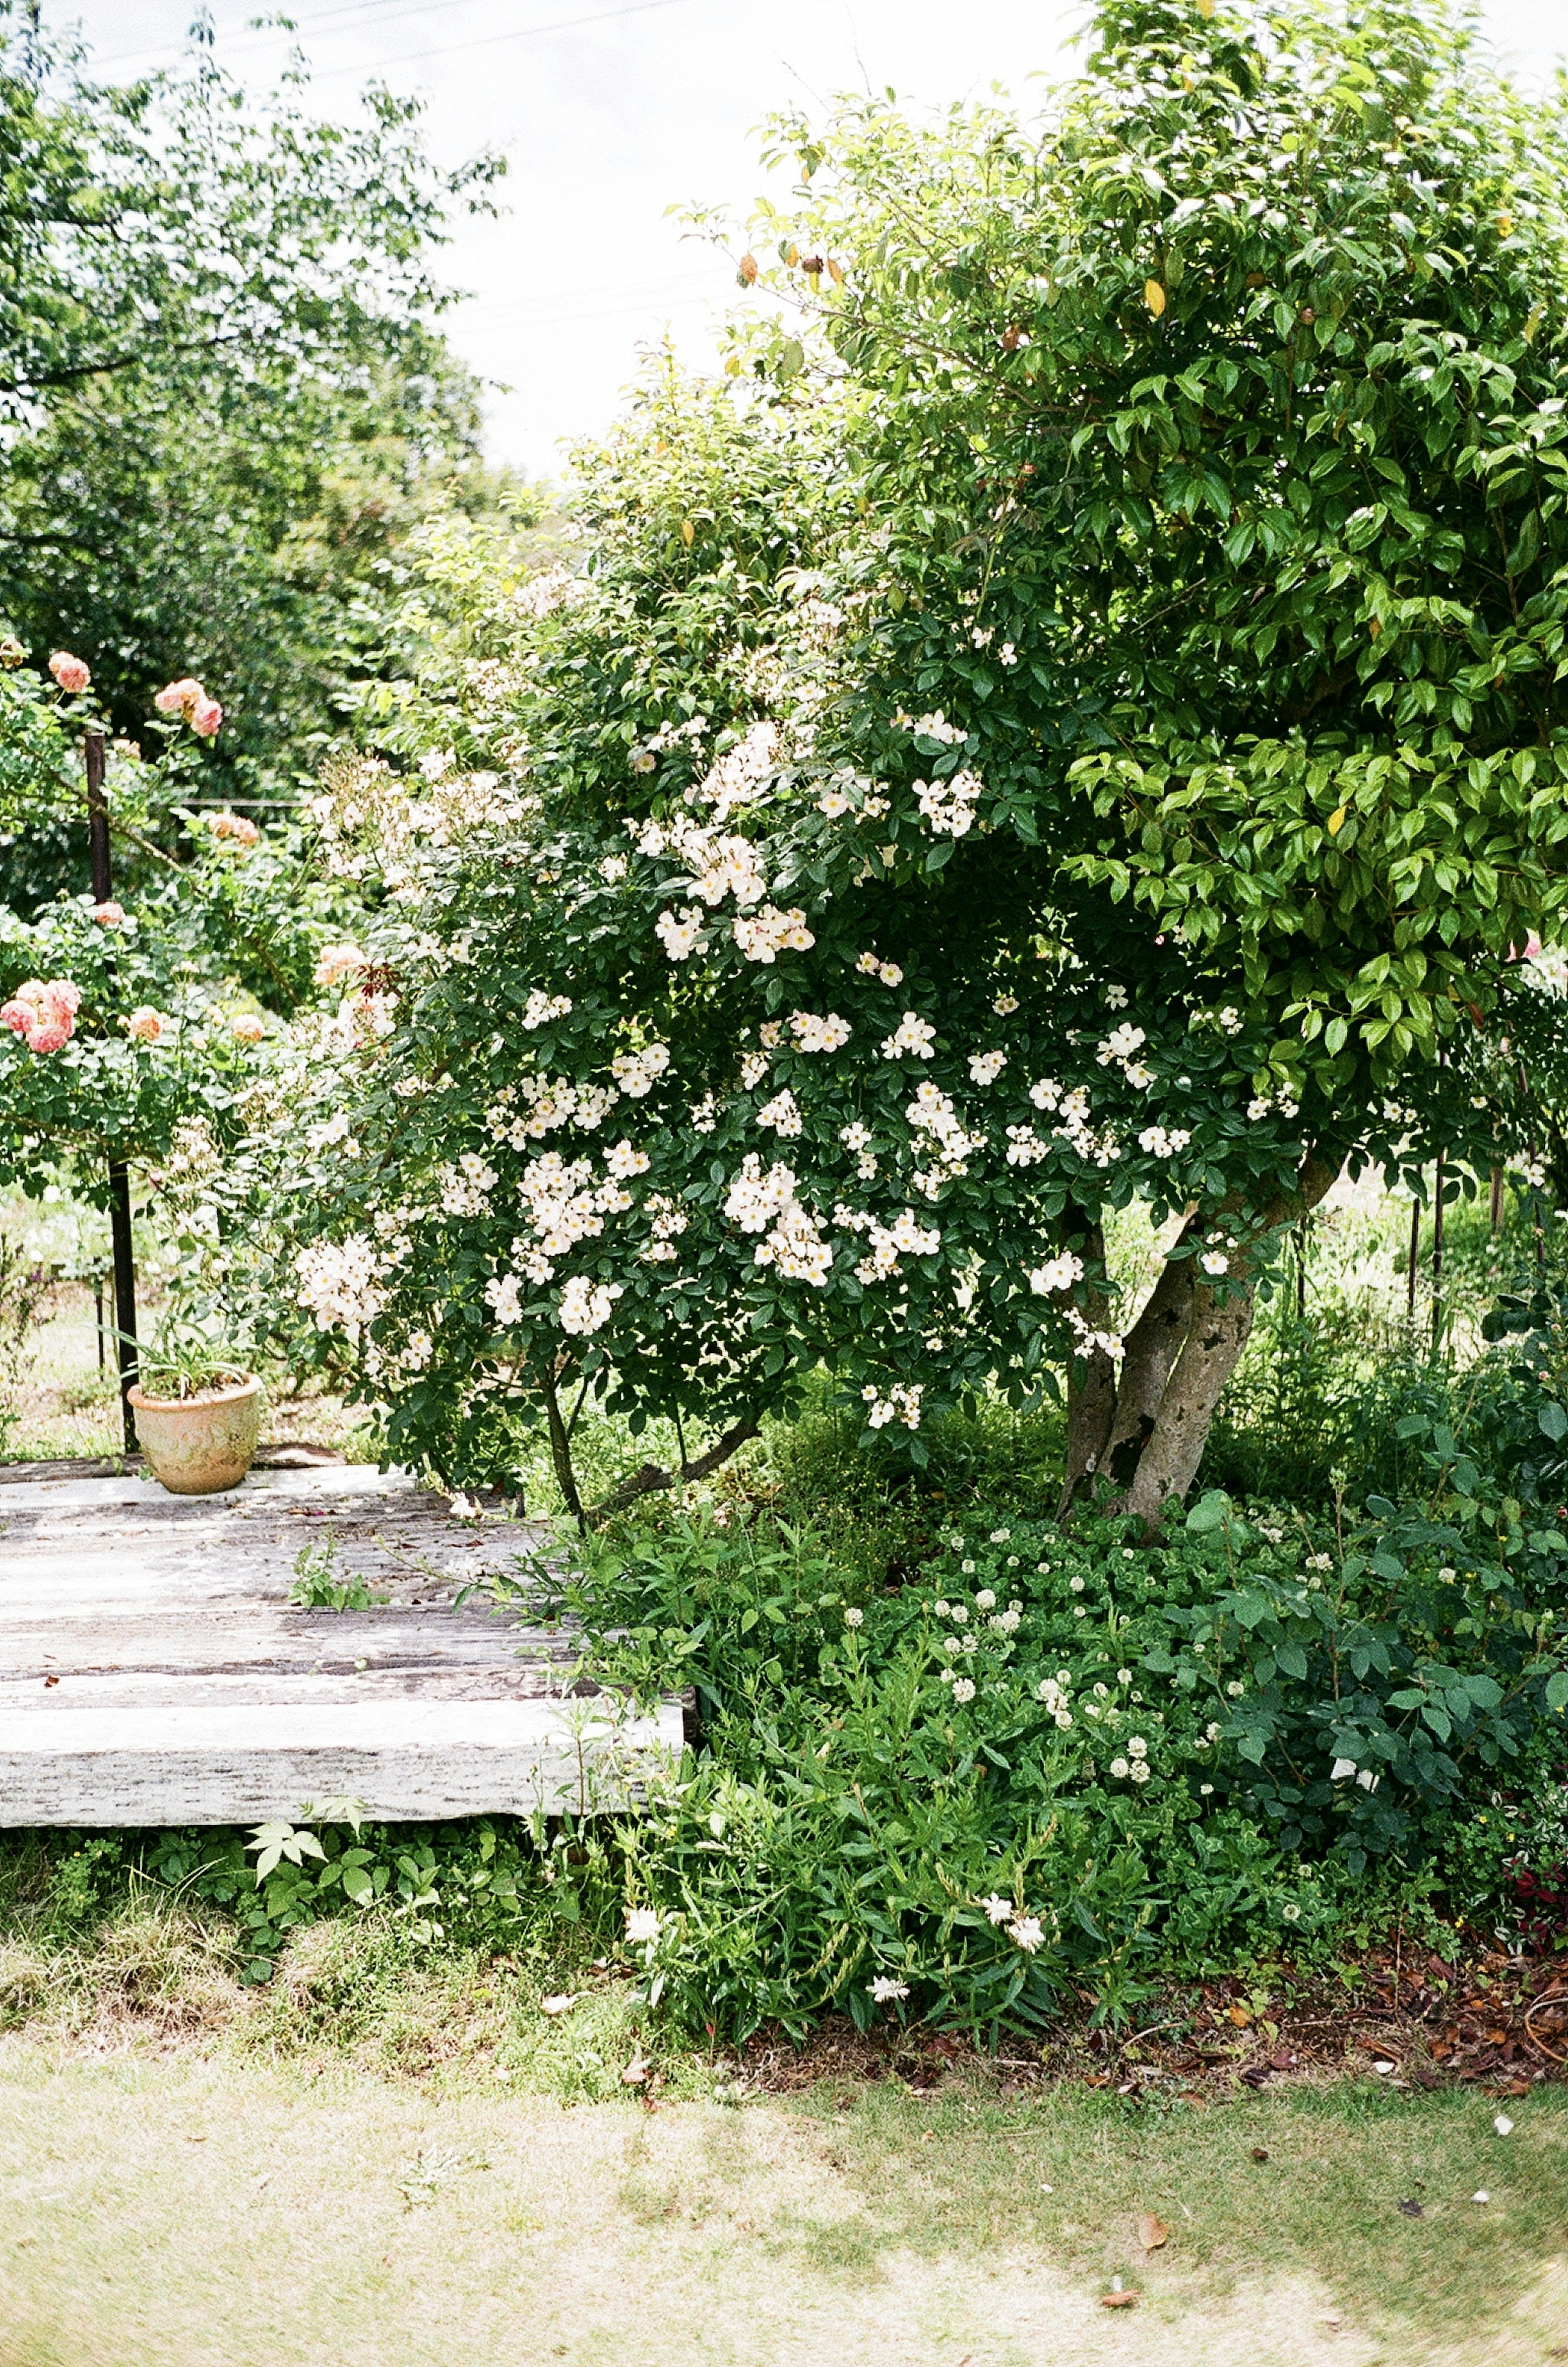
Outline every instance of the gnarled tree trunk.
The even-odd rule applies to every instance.
[[[1200,1263],[1203,1238],[1209,1229],[1236,1229],[1239,1211],[1220,1210],[1204,1222],[1189,1218],[1137,1319],[1124,1338],[1120,1373],[1100,1351],[1076,1364],[1069,1387],[1067,1457],[1059,1516],[1064,1516],[1095,1472],[1109,1475],[1119,1491],[1108,1508],[1136,1514],[1152,1535],[1170,1501],[1182,1499],[1196,1474],[1219,1401],[1249,1338],[1253,1321],[1257,1267],[1266,1241],[1282,1225],[1299,1220],[1329,1191],[1338,1169],[1311,1148],[1304,1156],[1293,1187],[1251,1222],[1246,1237],[1227,1251],[1230,1263],[1223,1280],[1206,1275]],[[1108,1329],[1106,1301],[1096,1291],[1085,1311],[1095,1330]],[[1104,1253],[1098,1229],[1092,1229],[1090,1254]]]

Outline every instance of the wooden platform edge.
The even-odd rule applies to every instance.
[[[309,1807],[353,1799],[373,1821],[435,1822],[481,1814],[601,1815],[637,1807],[650,1777],[678,1762],[683,1740],[682,1703],[665,1700],[652,1716],[607,1716],[598,1702],[425,1703],[404,1720],[389,1715],[389,1704],[364,1704],[360,1715],[259,1704],[255,1713],[119,1712],[94,1717],[92,1739],[72,1731],[75,1719],[26,1712],[9,1717],[0,1739],[0,1828],[66,1827],[96,1829],[254,1824],[275,1818],[303,1821]]]

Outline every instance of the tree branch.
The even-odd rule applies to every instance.
[[[586,1519],[596,1523],[643,1495],[705,1478],[730,1458],[739,1448],[759,1433],[760,1422],[755,1417],[745,1417],[728,1430],[709,1451],[693,1461],[682,1460],[677,1473],[654,1463],[645,1464],[589,1512]]]

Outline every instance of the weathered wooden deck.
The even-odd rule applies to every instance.
[[[496,1519],[475,1525],[403,1477],[344,1466],[254,1471],[241,1488],[214,1498],[176,1498],[145,1477],[23,1479],[0,1486],[0,1826],[107,1826],[251,1823],[349,1797],[376,1818],[429,1820],[485,1811],[586,1812],[628,1805],[651,1763],[682,1746],[681,1705],[636,1717],[614,1696],[567,1684],[576,1646],[556,1625],[527,1625],[525,1609],[463,1592],[539,1541],[536,1526]],[[387,1605],[360,1613],[292,1609],[288,1601],[301,1547],[334,1540],[337,1580],[359,1577]]]

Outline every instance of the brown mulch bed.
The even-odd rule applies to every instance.
[[[838,2079],[898,2078],[916,2095],[932,2093],[957,2075],[984,2075],[1007,2095],[1066,2078],[1139,2101],[1181,2099],[1199,2106],[1303,2076],[1364,2074],[1396,2087],[1433,2090],[1474,2081],[1501,2095],[1521,2096],[1539,2081],[1568,2078],[1568,1952],[1516,1956],[1496,1946],[1477,1945],[1452,1964],[1435,1954],[1393,1946],[1370,1954],[1332,1978],[1276,1971],[1269,1978],[1209,1980],[1147,2003],[1136,2029],[1122,2033],[1092,2025],[1089,2010],[1052,2028],[1038,2044],[1010,2034],[989,2054],[961,2034],[886,2024],[861,2034],[846,2016],[829,2017],[800,2047],[776,2028],[759,2033],[742,2052],[743,2073],[760,2090],[786,2092]]]

